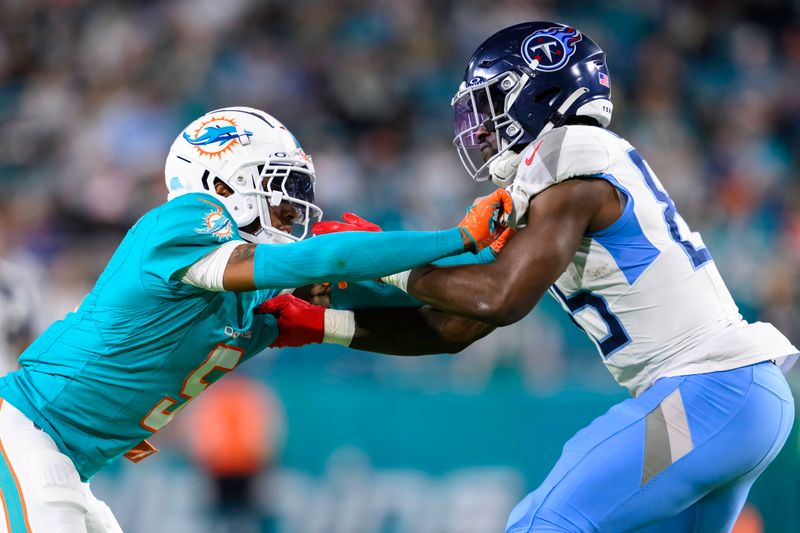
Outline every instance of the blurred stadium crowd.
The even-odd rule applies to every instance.
[[[489,187],[474,186],[458,166],[452,147],[450,99],[473,48],[496,29],[517,21],[541,18],[568,21],[595,39],[609,54],[615,112],[612,128],[635,143],[668,188],[684,216],[704,236],[744,312],[751,318],[768,318],[797,340],[798,268],[800,261],[800,217],[795,209],[800,191],[796,178],[800,138],[800,33],[792,6],[775,2],[620,2],[540,3],[515,0],[477,2],[256,0],[176,1],[9,0],[0,5],[0,179],[2,183],[2,253],[5,258],[24,256],[44,267],[48,298],[58,314],[72,305],[98,272],[124,230],[146,210],[163,201],[162,163],[173,136],[193,117],[206,109],[235,104],[256,106],[275,114],[296,133],[318,168],[318,200],[330,217],[352,209],[391,227],[444,227],[456,220],[466,202]]]
[[[456,222],[473,198],[490,190],[490,184],[473,184],[459,164],[453,147],[450,101],[473,49],[494,31],[519,21],[541,19],[568,22],[592,37],[608,54],[615,111],[611,128],[634,143],[669,190],[685,220],[704,238],[746,318],[772,321],[796,343],[800,343],[800,179],[800,3],[765,0],[725,1],[594,0],[589,2],[368,0],[174,0],[5,0],[0,3],[0,287],[5,363],[10,367],[25,339],[78,305],[130,225],[147,210],[166,200],[162,166],[171,141],[186,123],[207,110],[229,105],[247,105],[264,109],[284,122],[314,159],[317,171],[317,202],[331,218],[352,210],[389,228],[445,228]],[[484,387],[495,369],[508,363],[536,382],[605,371],[592,358],[586,342],[553,305],[481,342],[472,358],[439,358],[421,363],[374,357],[351,361],[341,349],[325,369],[350,374],[365,372],[381,384],[406,371],[427,389],[444,366],[453,380]],[[320,361],[300,355],[280,359],[305,371]]]
[[[768,318],[797,341],[798,279],[800,263],[800,216],[795,208],[800,192],[796,177],[800,139],[800,38],[795,9],[781,2],[539,2],[504,0],[474,2],[257,0],[188,1],[7,0],[0,5],[0,176],[4,191],[0,203],[2,257],[41,266],[52,320],[76,304],[89,286],[123,233],[142,213],[165,199],[161,168],[170,142],[183,125],[206,109],[235,104],[256,106],[276,115],[298,136],[318,168],[318,201],[330,217],[352,209],[391,228],[439,228],[453,223],[469,200],[490,187],[473,185],[458,165],[451,143],[450,101],[471,51],[490,33],[514,22],[539,18],[568,21],[588,34],[608,52],[615,106],[613,129],[634,142],[667,186],[685,218],[702,233],[747,318]]]

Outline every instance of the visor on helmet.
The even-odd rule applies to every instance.
[[[313,177],[300,171],[274,167],[261,172],[261,184],[267,198],[267,209],[285,204],[289,205],[295,209],[295,214],[291,236],[297,240],[306,237],[308,225],[320,221],[323,211],[314,204],[314,181]],[[274,229],[269,222],[270,229]],[[269,217],[269,211],[265,215]]]
[[[455,137],[453,141],[462,163],[470,175],[477,181],[483,181],[489,178],[489,165],[492,160],[515,144],[525,134],[519,124],[508,115],[508,110],[519,92],[520,78],[516,74],[508,73],[485,82],[467,86],[464,83],[451,102],[454,112]],[[483,151],[491,148],[487,140],[481,141],[477,135],[484,130],[495,135],[497,152],[485,161]]]
[[[322,219],[322,210],[314,204],[314,195],[315,177],[312,165],[297,157],[280,153],[271,155],[265,164],[263,160],[244,165],[237,170],[234,179],[228,181],[228,185],[237,193],[255,201],[260,227],[251,232],[240,231],[246,239],[256,242],[284,242],[302,239],[307,236],[310,225]],[[270,208],[278,208],[283,205],[289,205],[295,209],[291,232],[284,231],[273,226],[270,214]]]
[[[313,203],[315,198],[314,192],[315,178],[313,171],[305,166],[299,164],[295,161],[273,156],[270,160],[269,164],[259,168],[259,179],[260,189],[255,193],[264,196],[264,201],[260,205],[260,216],[263,229],[272,233],[278,232],[279,236],[286,235],[286,233],[272,226],[269,208],[276,208],[286,203],[295,209],[292,232],[287,235],[293,240],[298,240],[307,236],[310,225],[322,219],[322,210]]]

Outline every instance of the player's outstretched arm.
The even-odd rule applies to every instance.
[[[334,280],[351,281],[377,278],[433,262],[438,259],[469,250],[480,250],[489,245],[496,236],[493,222],[499,211],[510,212],[511,201],[507,194],[490,196],[473,206],[457,228],[434,232],[399,231],[395,232],[350,232],[321,235],[305,241],[286,244],[241,245],[232,252],[223,275],[224,290],[247,291],[256,289],[297,287]]]
[[[241,291],[270,288],[288,288],[324,282],[334,279],[338,281],[350,281],[376,278],[427,263],[443,257],[462,252],[472,246],[472,241],[454,228],[446,231],[423,232],[347,233],[324,235],[300,242],[284,244],[248,244],[237,247],[231,255],[224,273],[223,284],[224,290]]]
[[[602,179],[570,179],[548,188],[532,199],[529,209],[527,226],[511,239],[493,263],[443,269],[429,266],[412,270],[409,275],[406,289],[408,293],[422,301],[446,312],[469,317],[500,326],[518,321],[528,313],[565,269],[576,252],[582,238],[587,231],[597,231],[613,223],[620,215],[621,209],[616,191],[612,185]]]
[[[275,315],[278,321],[279,335],[272,347],[300,346],[324,342],[340,344],[362,350],[386,354],[408,356],[459,352],[469,345],[492,331],[494,326],[469,318],[452,315],[426,306],[419,308],[389,308],[355,311],[327,309],[310,304],[291,295],[282,295],[267,301],[256,309],[256,313],[267,313]]]

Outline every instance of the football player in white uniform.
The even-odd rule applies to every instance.
[[[518,231],[492,263],[452,267],[428,266],[395,275],[387,280],[439,312],[441,317],[452,317],[462,344],[488,332],[486,324],[505,326],[523,318],[545,293],[550,293],[597,346],[604,364],[633,397],[610,409],[566,443],[561,457],[543,483],[512,510],[506,532],[729,532],[754,481],[782,448],[794,420],[794,400],[779,367],[796,359],[797,350],[773,325],[743,320],[700,236],[689,229],[656,175],[632,145],[606,129],[611,119],[610,79],[603,50],[573,27],[547,22],[529,22],[506,28],[487,39],[470,59],[462,85],[453,100],[456,116],[456,147],[469,173],[478,180],[491,178],[511,195],[515,208],[508,222]],[[369,311],[356,311],[352,348],[387,352],[387,337],[395,344],[390,350],[412,352],[417,339],[403,323],[375,320]],[[307,316],[323,312],[285,297],[278,309],[282,338],[289,339],[295,330],[310,338]]]

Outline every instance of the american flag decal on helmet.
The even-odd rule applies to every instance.
[[[610,87],[609,78],[610,77],[606,74],[601,72],[598,72],[599,84],[606,87]]]

